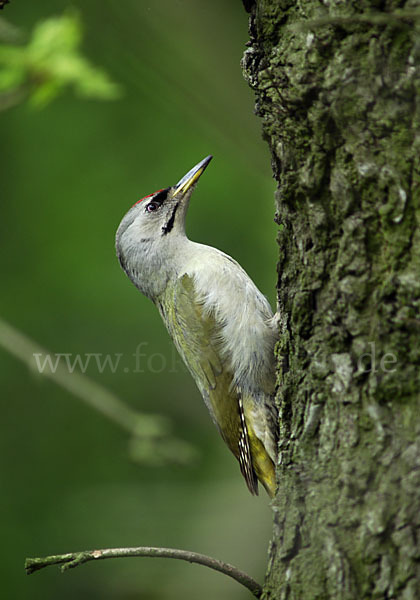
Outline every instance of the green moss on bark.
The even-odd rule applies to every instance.
[[[420,522],[420,227],[419,107],[420,77],[419,21],[393,19],[392,11],[412,9],[416,2],[329,2],[257,0],[250,13],[251,44],[243,59],[244,75],[256,94],[256,110],[271,151],[274,176],[278,182],[276,220],[279,226],[278,300],[280,311],[279,372],[280,448],[274,534],[265,591],[265,598],[316,599],[420,598],[420,543],[417,539]],[[380,23],[368,14],[376,8],[382,18]]]

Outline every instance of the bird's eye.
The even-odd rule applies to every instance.
[[[146,211],[149,212],[153,212],[157,210],[160,206],[160,203],[157,202],[152,200],[151,203],[150,201],[146,207]]]

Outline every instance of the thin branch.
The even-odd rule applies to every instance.
[[[217,559],[198,553],[178,549],[154,547],[134,547],[130,548],[116,548],[85,551],[50,556],[38,558],[28,558],[25,562],[25,569],[28,575],[36,571],[51,565],[62,565],[61,570],[64,571],[68,569],[73,568],[90,561],[111,558],[141,557],[169,558],[188,561],[188,562],[200,564],[220,572],[234,579],[239,583],[249,589],[256,598],[260,598],[262,591],[261,586],[253,579],[245,573],[233,566]]]
[[[181,462],[190,460],[194,455],[194,450],[188,443],[170,436],[168,420],[158,415],[151,415],[143,414],[132,409],[111,392],[81,373],[68,371],[59,361],[54,367],[46,361],[41,372],[37,367],[33,356],[38,355],[48,356],[48,351],[0,318],[0,346],[25,364],[38,375],[48,378],[121,427],[135,438],[142,439],[154,446],[159,445],[159,455],[166,459],[175,451]],[[168,447],[164,449],[167,442]]]
[[[0,319],[0,346],[20,360],[39,375],[47,377],[116,423],[131,434],[137,434],[137,423],[140,416],[116,396],[86,376],[76,372],[71,373],[59,362],[52,371],[50,364],[46,363],[42,371],[36,369],[34,355],[46,355],[50,353],[19,331],[4,321]]]

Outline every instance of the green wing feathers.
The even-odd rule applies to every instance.
[[[252,397],[242,397],[240,390],[232,387],[233,376],[227,365],[222,362],[220,326],[216,321],[213,314],[204,311],[195,291],[193,279],[186,273],[166,288],[164,296],[158,299],[157,304],[169,332],[180,354],[196,382],[210,413],[224,440],[239,462],[241,471],[252,494],[258,494],[258,478],[272,497],[275,493],[275,476],[274,463],[265,449],[258,427],[258,436],[252,424],[252,420],[261,409],[256,410],[255,401]],[[262,411],[261,416],[266,419]]]

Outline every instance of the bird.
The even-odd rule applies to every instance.
[[[192,193],[200,177],[212,159],[210,154],[187,172],[176,185],[161,189],[137,201],[124,216],[116,232],[116,252],[121,267],[138,290],[155,304],[178,351],[195,381],[212,418],[224,441],[238,461],[241,472],[251,493],[258,496],[258,481],[262,484],[271,498],[276,494],[275,466],[277,457],[278,414],[274,400],[276,379],[274,349],[278,337],[277,320],[269,303],[248,275],[232,257],[213,247],[192,241],[186,236],[185,221]]]

